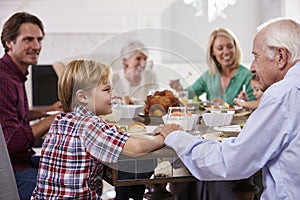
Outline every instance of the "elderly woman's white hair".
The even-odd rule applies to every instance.
[[[121,52],[121,57],[126,58],[130,58],[136,51],[140,51],[141,52],[146,56],[148,57],[148,51],[144,44],[138,40],[131,40],[129,41],[122,47]]]

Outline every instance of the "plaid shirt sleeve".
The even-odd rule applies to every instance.
[[[116,162],[129,136],[128,134],[121,132],[119,132],[115,126],[110,126],[99,118],[97,117],[98,118],[97,123],[88,123],[86,128],[85,143],[86,149],[91,155],[100,160],[103,162],[110,163]]]

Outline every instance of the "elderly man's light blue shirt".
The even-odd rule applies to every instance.
[[[166,137],[165,144],[173,148],[193,175],[201,180],[229,180],[244,179],[249,177],[262,168],[263,181],[265,189],[260,199],[282,200],[287,199],[291,200],[300,198],[300,64],[299,62],[290,69],[282,81],[276,83],[266,90],[260,102],[258,109],[252,113],[242,131],[237,138],[225,138],[222,143],[203,139],[199,136],[195,137],[182,131],[175,131]]]

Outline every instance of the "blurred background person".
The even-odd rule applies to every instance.
[[[250,82],[253,89],[253,95],[255,96],[256,100],[252,101],[248,101],[248,99],[247,94],[243,91],[241,91],[237,98],[234,99],[234,103],[239,106],[241,106],[247,109],[254,110],[258,107],[260,98],[262,97],[263,93],[260,88],[261,88],[257,79],[255,75],[254,74]]]
[[[112,84],[115,94],[117,98],[121,98],[125,104],[133,104],[145,102],[144,101],[149,92],[152,84],[156,82],[156,76],[149,65],[149,69],[146,69],[148,56],[148,51],[144,44],[137,40],[130,40],[123,46],[120,52],[123,66],[122,69],[118,70],[113,73],[113,77]],[[130,198],[137,200],[142,200],[145,189],[145,185],[136,185],[134,186],[123,186],[115,187],[116,195],[115,200],[127,200]],[[129,176],[132,174],[125,172],[118,172],[123,177]]]
[[[239,92],[242,90],[244,85],[249,100],[255,100],[250,82],[252,75],[248,69],[241,64],[242,54],[238,41],[232,32],[224,28],[218,28],[212,32],[210,36],[206,53],[207,64],[209,69],[193,84],[185,89],[187,91],[189,91],[189,96],[193,97],[194,94],[198,97],[204,93],[206,93],[207,100],[211,101],[212,104],[222,104],[226,102],[231,105],[234,105],[233,99],[238,96]],[[178,80],[170,80],[170,87],[178,91],[184,90],[182,86]]]
[[[114,90],[116,96],[122,98],[124,103],[129,104],[134,104],[134,101],[140,102],[144,102],[146,97],[153,88],[157,80],[156,76],[152,69],[152,62],[148,62],[147,66],[148,51],[144,44],[137,40],[130,40],[123,46],[120,52],[123,66],[121,70],[116,70],[113,75],[113,81],[112,83]]]

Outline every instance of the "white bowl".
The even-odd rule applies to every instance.
[[[192,114],[192,116],[188,116],[184,117],[183,116],[183,120],[178,120],[181,119],[182,119],[182,117],[171,117],[175,119],[171,121],[173,122],[171,123],[177,123],[182,125],[185,130],[192,130],[195,126],[198,121],[199,117],[199,114]],[[171,122],[167,122],[167,115],[165,115],[163,116],[162,117],[164,124],[169,123]]]
[[[138,117],[138,114],[141,112],[143,112],[144,105],[120,105],[119,108],[121,109],[122,113],[122,118],[132,118],[130,119]]]
[[[227,111],[225,112],[218,112],[206,113],[202,114],[202,117],[204,122],[206,126],[219,126],[230,125],[232,121],[235,111]]]

